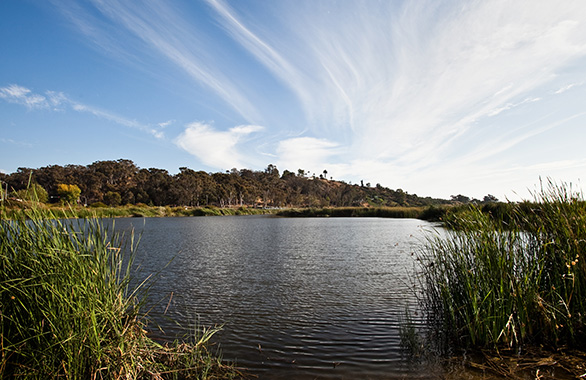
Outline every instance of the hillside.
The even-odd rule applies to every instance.
[[[394,190],[379,185],[353,184],[326,178],[327,172],[319,176],[310,176],[301,169],[294,173],[285,169],[281,174],[275,165],[270,165],[263,171],[242,170],[233,169],[226,172],[209,173],[181,167],[179,173],[172,175],[166,170],[154,168],[139,168],[130,160],[121,159],[114,161],[98,161],[86,166],[76,165],[55,165],[38,168],[20,168],[12,174],[0,174],[3,189],[13,197],[27,197],[26,189],[33,185],[41,192],[45,191],[48,202],[59,202],[71,196],[82,204],[89,205],[100,202],[112,206],[124,204],[145,204],[157,206],[206,206],[229,207],[237,206],[260,207],[369,207],[424,206],[452,203],[452,201],[410,194],[400,189]]]

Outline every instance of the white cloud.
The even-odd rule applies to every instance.
[[[458,159],[478,161],[492,157],[501,157],[504,152],[575,117],[576,110],[563,113],[559,110],[558,122],[542,118],[539,107],[548,96],[547,91],[573,62],[586,56],[586,5],[580,1],[567,1],[563,6],[547,1],[514,1],[489,0],[480,2],[379,2],[375,7],[367,2],[300,1],[270,5],[271,15],[275,15],[281,28],[268,28],[265,20],[254,17],[254,12],[238,12],[238,5],[229,6],[224,0],[208,0],[230,36],[292,90],[305,109],[308,133],[317,139],[280,141],[276,149],[280,167],[310,167],[327,165],[357,178],[373,167],[375,173],[392,181],[401,178],[407,183],[424,183],[412,180],[416,172],[441,180],[434,172],[446,174],[447,186],[458,187],[456,178],[464,179],[474,170],[459,171]],[[332,154],[331,147],[304,143],[336,140],[344,155]],[[519,121],[509,117],[525,112],[522,128],[510,126]],[[558,94],[572,88],[573,84],[559,87]],[[568,82],[571,73],[566,72],[563,80]]]
[[[332,157],[337,154],[337,150],[338,144],[324,139],[320,139],[309,137],[298,137],[285,140],[279,142],[276,150],[278,159],[278,166],[282,168],[301,168],[305,170],[323,170],[319,167],[324,167]]]
[[[574,87],[583,85],[583,82],[579,82],[575,83],[571,83],[560,88],[556,91],[555,90],[555,94],[560,94],[565,92],[569,90]]]
[[[503,2],[498,0],[470,3],[405,2],[400,10],[395,2],[378,3],[376,11],[362,2],[346,3],[342,6],[331,2],[296,2],[279,10],[284,26],[281,30],[266,31],[250,22],[220,0],[208,0],[220,16],[230,35],[291,88],[305,107],[314,134],[326,137],[334,133],[338,134],[355,147],[354,151],[390,159],[420,147],[423,139],[427,148],[438,148],[469,129],[478,120],[499,114],[535,98],[528,93],[555,78],[557,72],[573,59],[586,55],[586,7],[580,2],[565,3],[563,7],[547,1],[536,3],[532,1]]]
[[[5,87],[0,87],[0,98],[12,103],[20,104],[31,110],[36,109],[49,109],[53,111],[61,111],[68,109],[83,113],[88,113],[100,118],[110,121],[123,126],[137,129],[150,134],[159,139],[164,138],[164,134],[156,128],[141,123],[135,120],[128,119],[111,112],[99,109],[99,108],[83,104],[71,99],[62,92],[46,91],[46,96],[33,93],[31,90],[25,87],[13,84]]]
[[[158,125],[159,127],[164,129],[165,128],[171,125],[176,121],[174,120],[167,120],[169,121],[158,123]]]
[[[48,104],[53,107],[54,110],[60,110],[60,106],[64,104],[70,103],[70,101],[64,93],[60,92],[50,91],[46,92]]]
[[[503,169],[512,163],[503,155],[582,114],[550,99],[582,84],[584,71],[574,63],[586,56],[586,4],[580,0],[566,0],[562,6],[549,0],[421,1],[325,1],[264,2],[259,12],[254,2],[246,5],[222,0],[207,0],[202,17],[211,9],[217,17],[217,24],[205,30],[168,3],[147,3],[138,8],[129,3],[95,0],[93,6],[62,4],[62,8],[86,35],[112,55],[124,60],[130,55],[142,58],[162,57],[238,111],[246,122],[271,119],[283,130],[271,129],[262,146],[281,168],[323,170],[371,182],[387,180],[407,189],[410,184],[428,188],[474,186],[472,179],[487,181],[486,175],[477,173],[483,160],[499,160],[500,164],[483,166],[481,171],[494,174],[504,184],[510,173]],[[245,139],[259,130],[256,126],[239,126],[223,132],[203,123],[191,123],[174,142],[213,168],[229,168],[250,162],[251,154],[244,154]],[[255,79],[269,73],[285,87],[305,113],[299,119],[289,120],[289,116],[270,115],[276,107],[260,107],[251,92],[270,105],[276,89],[262,93],[265,83],[253,83],[261,89],[244,88],[240,77],[248,75]],[[3,95],[30,108],[39,107],[44,101],[16,89]],[[137,122],[86,106],[83,111],[124,125],[141,128]],[[63,105],[65,100],[46,94],[44,102],[54,107]],[[280,136],[298,134],[301,128],[309,136],[283,140]],[[233,41],[217,34],[219,25]],[[155,134],[170,123],[166,122],[151,130]],[[264,67],[251,67],[250,56]],[[243,55],[231,42],[238,44],[249,55]],[[538,157],[540,148],[535,147],[531,157]]]
[[[43,96],[38,94],[34,94],[30,89],[17,85],[13,84],[8,86],[0,88],[0,98],[12,103],[23,105],[30,109],[40,109],[48,107],[48,103],[47,99]]]
[[[217,169],[243,168],[250,162],[251,158],[246,156],[239,151],[240,146],[248,135],[257,132],[262,131],[264,127],[253,125],[243,125],[234,127],[226,131],[218,131],[208,124],[199,122],[195,122],[188,125],[186,129],[175,139],[175,143],[181,148],[198,158],[204,164]]]
[[[508,103],[498,108],[491,110],[485,115],[489,117],[495,116],[501,113],[502,112],[507,111],[524,104],[536,102],[542,100],[542,98],[536,97],[532,98],[527,98],[519,102],[515,103]]]

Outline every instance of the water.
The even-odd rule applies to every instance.
[[[423,237],[423,230],[433,228],[427,222],[408,219],[355,218],[281,218],[262,216],[116,219],[117,230],[133,228],[142,235],[137,256],[143,275],[160,271],[157,282],[150,292],[150,301],[157,302],[150,315],[165,331],[156,333],[159,338],[171,339],[185,333],[173,320],[183,326],[225,324],[216,338],[224,358],[233,361],[263,379],[437,378],[439,369],[432,363],[410,361],[400,344],[399,326],[408,305],[412,313],[417,311],[414,280],[415,253]]]

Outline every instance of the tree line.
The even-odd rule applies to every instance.
[[[364,206],[426,206],[454,202],[409,194],[401,189],[393,190],[380,185],[372,186],[368,183],[353,184],[327,178],[327,170],[318,176],[310,176],[304,169],[298,169],[296,173],[286,170],[281,173],[272,163],[265,170],[234,169],[224,172],[211,173],[181,167],[177,174],[171,175],[167,170],[155,168],[139,168],[130,159],[95,161],[89,165],[54,165],[37,168],[18,168],[16,172],[10,174],[0,173],[0,180],[5,193],[18,198],[30,197],[32,192],[40,194],[44,202],[78,202],[84,205],[101,203],[113,206],[129,204],[144,204],[156,206],[202,206],[233,207],[237,206],[258,207],[341,207]]]

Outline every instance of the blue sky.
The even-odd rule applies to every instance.
[[[356,183],[362,180],[424,196],[448,198],[457,193],[479,198],[490,193],[502,199],[526,198],[542,177],[582,185],[586,162],[586,1],[506,1],[274,0],[140,1],[90,0],[81,2],[2,0],[0,6],[0,170],[9,173],[20,167],[75,164],[86,165],[98,160],[131,159],[141,168],[158,167],[175,174],[181,166],[213,172],[235,168],[264,169],[270,163],[295,172],[300,168],[318,174],[325,170],[334,178]]]

